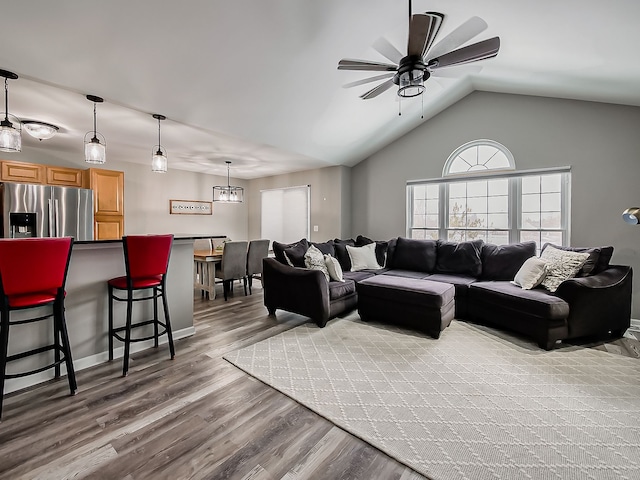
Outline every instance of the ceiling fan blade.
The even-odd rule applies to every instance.
[[[435,70],[441,68],[465,63],[487,59],[497,55],[500,47],[500,37],[494,37],[489,39],[470,45],[429,60],[428,65],[428,70]]]
[[[390,88],[394,84],[393,79],[389,79],[376,87],[372,89],[360,96],[360,98],[365,99],[370,99],[376,97],[382,93]]]
[[[423,14],[416,14],[411,17],[409,28],[408,55],[418,56],[422,57],[430,48],[440,28],[444,15],[436,12],[427,12]]]
[[[432,72],[431,76],[439,78],[461,78],[468,75],[478,74],[483,68],[479,65],[464,65],[454,69],[438,69]]]
[[[395,72],[399,68],[395,65],[369,61],[348,59],[343,59],[339,61],[338,68],[340,70],[356,70],[379,71],[391,71]]]
[[[443,38],[430,49],[428,53],[430,58],[434,58],[456,49],[481,33],[488,27],[487,23],[482,19],[476,16],[469,19]]]
[[[384,37],[380,37],[372,45],[375,50],[389,60],[395,64],[399,64],[404,55]]]
[[[384,74],[375,76],[356,81],[349,83],[343,85],[343,88],[349,88],[381,80],[386,79],[395,75],[394,73],[390,72]]]

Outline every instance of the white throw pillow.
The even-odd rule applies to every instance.
[[[327,268],[330,278],[335,281],[344,282],[343,276],[343,272],[340,264],[337,259],[328,254],[325,254],[324,257],[325,264]]]
[[[516,274],[514,279],[511,283],[519,286],[523,289],[531,289],[539,285],[544,279],[546,275],[546,261],[537,257],[531,257],[525,261],[519,270]]]
[[[330,277],[325,262],[323,254],[317,247],[311,245],[308,249],[304,256],[304,260],[306,268],[322,271],[328,281],[330,281]]]
[[[585,253],[560,250],[548,245],[542,253],[540,258],[546,261],[547,267],[547,273],[541,285],[550,291],[555,292],[560,284],[565,280],[575,277],[578,272],[582,267],[589,257],[589,253]]]
[[[352,266],[351,271],[358,271],[368,269],[381,269],[382,267],[378,264],[375,251],[376,243],[372,243],[361,247],[355,247],[348,245],[345,246],[350,257]]]

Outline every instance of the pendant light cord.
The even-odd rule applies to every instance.
[[[5,77],[5,121],[9,122],[8,121],[8,110],[9,112],[8,105],[8,79],[9,78]]]
[[[94,118],[94,138],[97,138],[97,134],[96,136],[97,130],[97,121],[96,108],[96,104],[94,101],[94,110],[93,114]]]

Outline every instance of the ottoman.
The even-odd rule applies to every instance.
[[[455,287],[451,284],[420,279],[382,275],[378,275],[357,283],[358,303],[358,312],[363,321],[377,320],[382,322],[398,324],[421,330],[434,338],[439,338],[441,331],[449,325],[454,317],[455,309],[454,295]]]

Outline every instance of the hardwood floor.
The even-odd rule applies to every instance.
[[[176,342],[176,360],[170,361],[167,345],[132,355],[128,377],[121,377],[121,360],[77,372],[79,389],[76,396],[69,397],[66,379],[53,381],[5,396],[0,432],[0,479],[186,479],[422,479],[420,475],[223,360],[221,355],[307,322],[305,317],[278,311],[277,318],[267,316],[259,283],[254,281],[253,295],[245,297],[239,287],[226,303],[221,294],[213,301],[194,297],[196,335]]]
[[[194,301],[196,335],[176,342],[176,360],[170,361],[167,345],[132,355],[129,377],[121,377],[121,360],[77,372],[79,391],[75,397],[69,397],[66,379],[50,382],[6,396],[3,418],[0,424],[0,479],[192,479],[400,479],[404,480],[424,478],[366,443],[336,427],[325,419],[244,373],[222,359],[224,353],[256,342],[307,321],[304,317],[279,311],[276,318],[268,316],[263,304],[259,282],[254,282],[254,295],[245,297],[239,287],[226,303],[220,294],[213,302],[196,297]],[[590,344],[589,348],[604,349],[617,354],[640,358],[640,334],[629,331],[624,339]]]

